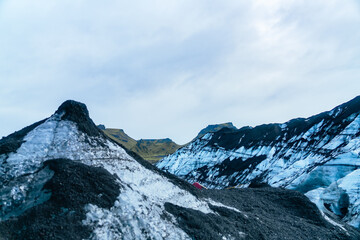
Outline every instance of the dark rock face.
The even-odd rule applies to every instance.
[[[110,208],[114,203],[117,197],[120,193],[120,187],[115,177],[104,169],[90,166],[70,160],[62,159],[45,161],[44,168],[49,167],[54,173],[53,177],[44,185],[43,191],[51,193],[50,199],[44,203],[36,206],[28,210],[23,214],[17,217],[12,218],[6,221],[0,222],[0,237],[7,239],[81,239],[89,238],[91,233],[91,229],[81,223],[85,218],[85,211],[84,206],[87,204],[93,204],[103,208]]]
[[[67,100],[59,106],[58,111],[54,112],[59,114],[63,113],[62,119],[76,122],[81,121],[85,121],[89,119],[89,113],[87,108],[85,104],[72,100]]]
[[[71,100],[67,100],[61,105],[55,113],[61,115],[61,119],[64,120],[68,120],[77,123],[79,130],[89,135],[90,136],[100,136],[103,134],[102,133],[89,117],[89,113],[87,108],[85,104]]]

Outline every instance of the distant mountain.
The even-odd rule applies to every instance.
[[[137,144],[137,141],[126,134],[123,129],[107,128],[106,129],[104,125],[104,129],[100,128],[98,124],[98,126],[105,134],[106,135],[115,141],[119,143],[125,147],[125,148],[130,150],[133,147]]]
[[[153,164],[157,162],[168,155],[172,154],[182,146],[177,144],[168,138],[162,139],[144,139],[136,140],[132,138],[125,133],[123,129],[107,128],[103,124],[97,125],[106,135],[126,148],[136,153],[146,160]],[[196,138],[199,138],[203,136],[207,133],[215,132],[224,128],[228,128],[230,130],[236,130],[232,123],[227,123],[210,125],[200,131]]]
[[[141,239],[212,239],[216,240],[233,239],[360,239],[360,232],[323,214],[300,192],[269,187],[248,189],[214,190],[200,190],[173,175],[162,172],[130,151],[127,151],[100,131],[91,120],[85,105],[74,101],[65,101],[52,116],[23,129],[0,140],[0,239],[14,240],[21,239],[72,239],[76,240],[85,239]]]
[[[205,128],[200,131],[196,137],[196,138],[200,138],[204,136],[205,134],[209,133],[213,133],[218,131],[224,128],[228,128],[230,130],[237,130],[237,128],[230,122],[226,123],[220,124],[209,125]]]
[[[104,127],[103,131],[106,135],[126,148],[136,153],[146,160],[152,163],[155,163],[166,156],[173,153],[182,146],[177,144],[168,138],[162,139],[144,139],[136,140],[127,135],[122,129],[107,128],[103,125],[99,125]]]
[[[190,182],[198,182],[210,188],[243,187],[256,183],[266,183],[272,186],[298,190],[306,194],[322,211],[334,214],[343,220],[358,228],[360,227],[360,96],[331,110],[308,118],[298,118],[282,124],[268,124],[255,127],[245,127],[235,130],[222,129],[213,133],[208,133],[202,137],[198,138],[156,164],[159,168],[176,175]]]

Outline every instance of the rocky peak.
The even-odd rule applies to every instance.
[[[223,129],[225,129],[229,131],[232,130],[236,130],[237,128],[231,123],[233,122],[226,122],[228,123],[216,124],[208,125],[208,126],[200,131],[195,139],[197,138],[201,138],[203,136],[208,133],[213,133],[219,131]]]
[[[87,120],[89,117],[89,113],[87,108],[85,104],[72,100],[68,100],[63,103],[60,106],[56,112],[56,113],[61,114],[62,114],[62,117],[61,118],[65,120],[70,120],[75,122],[79,120]]]
[[[104,130],[106,129],[105,125],[101,124],[97,125],[97,126],[99,129]]]
[[[81,131],[91,136],[98,136],[103,135],[100,129],[97,127],[89,116],[89,112],[85,104],[72,100],[68,100],[61,104],[60,106],[56,112],[54,113],[60,115],[60,119],[63,120],[68,120],[76,123],[80,131]]]

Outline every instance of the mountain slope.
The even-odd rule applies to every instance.
[[[181,147],[181,146],[177,144],[168,138],[164,139],[144,139],[136,140],[127,135],[122,129],[105,128],[103,131],[106,135],[126,148],[136,153],[146,160],[152,163],[155,163],[164,157],[175,152],[175,151]]]
[[[126,134],[123,129],[107,128],[105,128],[101,130],[109,137],[113,140],[119,143],[125,147],[125,148],[130,149],[134,147],[136,145],[137,141]]]
[[[146,160],[153,164],[157,162],[168,155],[172,154],[182,146],[177,144],[168,138],[164,139],[144,139],[136,140],[132,138],[125,133],[123,129],[107,128],[103,125],[98,125],[99,128],[110,138],[123,146],[127,149],[134,152]],[[232,123],[227,123],[210,125],[200,131],[196,138],[200,138],[207,133],[212,133],[220,130],[226,128],[236,130]]]
[[[203,191],[195,188],[184,181],[167,173],[162,172],[149,163],[122,148],[103,134],[90,119],[85,105],[74,101],[67,101],[49,118],[0,140],[1,149],[0,156],[0,239],[308,239],[313,237],[319,239],[359,239],[360,233],[354,229],[323,216],[316,206],[303,195],[294,191],[272,188],[220,190]]]
[[[306,194],[324,211],[333,212],[345,221],[356,227],[360,224],[360,127],[360,96],[330,111],[305,119],[301,118],[292,120],[283,124],[268,124],[255,127],[245,127],[238,130],[232,130],[224,129],[214,133],[208,133],[200,139],[196,139],[170,156],[166,157],[157,164],[159,168],[165,170],[191,182],[197,181],[211,188],[223,188],[240,185],[247,186],[253,182],[264,182],[276,187],[283,187],[298,190]]]

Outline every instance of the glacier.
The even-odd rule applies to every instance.
[[[107,139],[89,136],[79,130],[75,122],[61,119],[63,112],[55,114],[26,135],[20,148],[6,156],[2,156],[3,160],[1,165],[2,179],[4,183],[25,175],[32,176],[46,160],[65,158],[92,166],[102,167],[119,177],[120,184],[126,188],[122,191],[111,210],[102,209],[92,205],[87,206],[87,217],[84,223],[95,229],[93,239],[114,239],[115,236],[126,239],[148,239],[149,235],[156,239],[167,238],[176,239],[191,239],[188,235],[179,228],[174,225],[175,220],[170,218],[168,222],[161,217],[164,211],[164,202],[169,202],[183,207],[196,209],[205,213],[212,213],[207,202],[198,199],[161,176],[145,168],[132,157],[121,147]],[[3,219],[10,218],[4,214],[14,210],[13,207],[18,207],[19,203],[26,202],[33,191],[29,183],[34,180],[30,177],[25,183],[13,184],[7,199],[1,199],[8,204],[2,207]],[[119,223],[116,219],[119,215],[129,216],[128,221],[122,221],[121,226],[129,225],[133,231],[128,230],[121,234],[113,232],[109,229],[115,229]],[[145,206],[141,206],[144,202],[143,198],[150,199]],[[23,211],[16,211],[17,216]],[[48,174],[46,179],[50,178],[52,174]],[[141,233],[146,230],[146,235]]]
[[[158,168],[178,176],[190,182],[198,182],[209,188],[222,189],[232,187],[247,187],[253,183],[258,182],[266,183],[274,187],[278,187],[297,190],[306,194],[321,210],[325,209],[324,204],[328,206],[329,212],[334,213],[344,221],[360,229],[360,204],[359,200],[360,182],[359,174],[360,162],[360,96],[356,98],[329,111],[305,119],[301,118],[292,120],[282,124],[270,124],[238,129],[223,129],[214,133],[209,133],[201,138],[195,139],[187,145],[157,163]],[[350,201],[341,212],[339,208],[339,201],[343,200],[345,195]],[[330,202],[329,195],[334,196]]]
[[[52,116],[0,140],[0,238],[9,239],[95,239],[103,240],[118,239],[266,239],[282,238],[293,239],[308,239],[314,235],[320,239],[330,239],[336,237],[340,239],[359,239],[360,232],[331,218],[322,216],[320,211],[303,195],[294,191],[271,188],[258,189],[198,190],[188,183],[155,167],[106,137],[91,120],[85,105],[74,101],[65,101]],[[212,135],[206,135],[196,143],[203,148],[211,139]],[[220,148],[214,153],[220,158],[224,158],[227,153],[225,148]],[[209,148],[201,157],[206,156],[210,160],[213,150]],[[272,149],[264,148],[256,152],[263,154]],[[243,156],[244,152],[239,150],[236,156]],[[346,180],[338,185],[347,185]],[[287,231],[290,226],[294,231]]]

